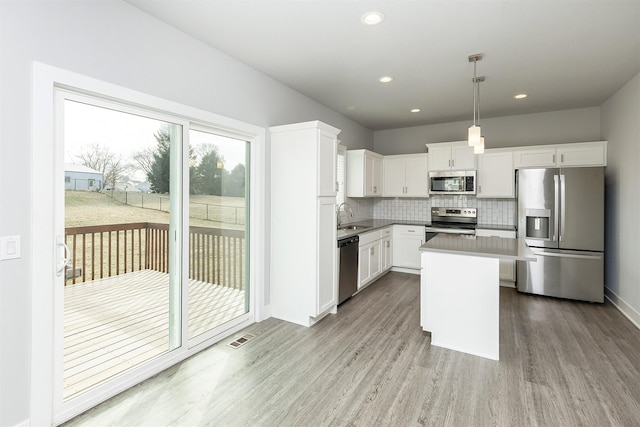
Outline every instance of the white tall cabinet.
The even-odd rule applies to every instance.
[[[337,242],[336,231],[336,160],[337,138],[340,130],[319,121],[271,127],[271,216],[270,277],[270,306],[273,317],[306,326],[311,326],[325,315],[336,311],[338,297],[336,261]]]

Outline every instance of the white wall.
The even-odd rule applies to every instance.
[[[38,141],[31,141],[31,64],[37,61],[263,127],[309,120],[321,120],[342,130],[340,138],[349,148],[372,148],[372,132],[264,75],[203,44],[120,1],[3,1],[0,7],[0,166],[0,235],[22,235],[23,258],[0,263],[0,426],[15,425],[29,419],[31,299],[39,296],[30,294],[30,269],[39,262],[30,258],[30,215],[38,215],[38,206],[30,201],[31,152],[38,149]]]
[[[608,165],[606,175],[606,261],[605,279],[607,296],[629,317],[640,326],[640,269],[637,264],[640,259],[640,225],[637,220],[640,209],[640,190],[638,186],[640,178],[640,74],[638,74],[601,106],[603,138],[609,140],[608,151]]]
[[[481,124],[486,140],[486,148],[498,148],[520,146],[563,143],[597,141],[601,139],[600,130],[600,107],[586,108],[560,111],[482,119]],[[426,143],[466,140],[469,121],[465,121],[377,131],[374,132],[374,151],[384,155],[397,154],[424,153]]]

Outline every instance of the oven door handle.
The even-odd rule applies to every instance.
[[[475,235],[475,230],[464,229],[442,228],[438,228],[428,227],[424,230],[429,233],[437,233],[454,234]]]

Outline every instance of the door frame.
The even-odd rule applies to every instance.
[[[239,121],[41,63],[33,62],[32,74],[31,189],[31,311],[32,327],[31,348],[30,425],[49,425],[62,423],[107,399],[183,360],[254,322],[268,317],[264,282],[265,270],[265,142],[266,132],[264,128]],[[64,189],[56,181],[58,171],[63,170],[63,147],[56,137],[55,93],[57,88],[106,99],[183,119],[190,123],[198,123],[235,134],[250,142],[251,156],[250,186],[253,190],[250,202],[249,291],[252,296],[249,313],[237,321],[228,323],[207,340],[190,346],[186,335],[181,347],[133,371],[123,381],[87,392],[85,398],[74,399],[74,404],[57,411],[55,398],[54,331],[57,313],[56,307],[61,307],[62,302],[54,290],[55,271],[57,258],[55,235],[55,200]]]

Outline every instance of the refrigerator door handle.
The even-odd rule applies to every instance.
[[[558,224],[559,218],[559,176],[554,174],[554,228],[553,232],[552,241],[557,241],[559,228]]]
[[[565,218],[566,217],[565,210],[566,204],[565,191],[566,187],[565,182],[565,175],[560,173],[560,224],[559,241],[562,242],[563,238],[562,232],[563,234],[565,227]]]
[[[535,251],[534,253],[535,255],[555,257],[565,258],[586,259],[590,259],[597,260],[602,258],[602,254],[592,255],[583,255],[577,254],[561,253],[551,252],[539,251],[541,252]]]

